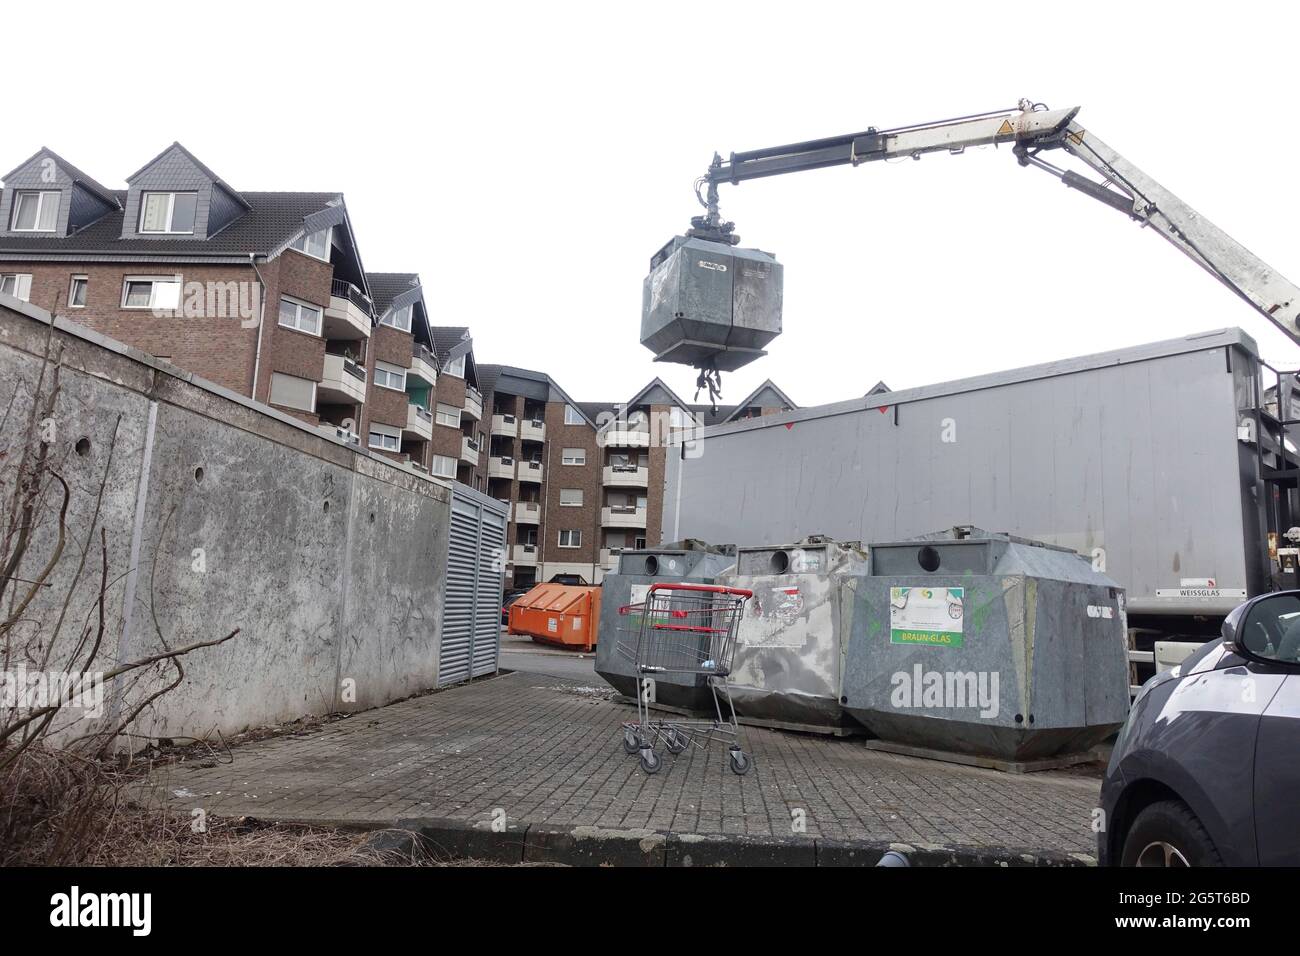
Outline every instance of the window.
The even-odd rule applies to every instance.
[[[453,457],[438,455],[433,455],[432,460],[431,473],[438,476],[450,478],[455,478],[457,467],[457,461]]]
[[[565,425],[580,425],[585,424],[585,420],[579,410],[570,405],[566,405],[565,410]]]
[[[138,232],[145,234],[193,234],[198,194],[191,192],[144,192],[142,196]]]
[[[643,536],[634,537],[633,550],[645,550],[647,538]]]
[[[291,244],[292,248],[314,257],[328,262],[331,245],[332,227],[308,235],[304,235]]]
[[[135,309],[173,310],[180,307],[181,276],[161,277],[139,276],[127,276],[124,281],[122,309]]]
[[[376,361],[374,375],[375,385],[399,391],[405,391],[406,369],[387,363]]]
[[[315,410],[315,395],[316,383],[311,380],[276,372],[272,374],[270,400],[271,404],[310,412]]]
[[[410,332],[412,318],[413,306],[408,305],[400,309],[387,313],[381,320],[381,324],[390,326],[405,332]]]
[[[14,297],[24,301],[29,301],[32,276],[28,274],[2,274],[0,278],[0,292]]]
[[[562,548],[579,548],[581,545],[581,530],[560,530],[558,534],[558,546]]]
[[[564,448],[562,454],[562,464],[567,465],[586,465],[586,456],[585,449],[579,448]]]
[[[85,276],[78,276],[74,275],[71,280],[68,304],[69,308],[84,308],[86,304],[86,299],[88,284],[88,278]]]
[[[583,489],[561,489],[559,502],[561,506],[570,507],[579,507],[583,505]]]
[[[286,296],[281,299],[279,315],[279,324],[312,335],[320,335],[322,317],[320,308]]]
[[[395,427],[383,425],[378,423],[372,423],[369,432],[369,448],[395,452],[400,451],[400,429]]]
[[[443,371],[456,377],[463,378],[465,373],[465,355],[461,355],[455,359],[448,361],[444,366]]]
[[[57,191],[43,192],[32,191],[16,193],[11,227],[13,231],[52,232],[56,230],[61,193]]]
[[[461,410],[457,407],[441,403],[437,403],[436,408],[436,420],[438,424],[451,426],[456,428],[460,428],[460,418]]]

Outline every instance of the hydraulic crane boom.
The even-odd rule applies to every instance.
[[[718,207],[718,185],[819,168],[909,157],[916,159],[929,152],[961,153],[968,146],[1010,143],[1019,163],[1052,172],[1065,185],[1106,203],[1159,234],[1264,315],[1296,343],[1300,343],[1300,289],[1075,121],[1079,107],[1054,111],[1022,99],[1017,109],[962,117],[888,130],[869,129],[859,133],[734,154],[725,162],[718,154],[696,187],[707,186],[707,194],[699,199],[708,212],[693,219],[689,237],[736,245],[733,223],[722,221]],[[1057,149],[1064,150],[1103,177],[1103,183],[1048,163],[1040,154]]]

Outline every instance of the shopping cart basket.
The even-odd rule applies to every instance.
[[[689,583],[656,583],[649,586],[645,601],[619,608],[622,623],[616,638],[616,651],[633,662],[637,677],[637,721],[623,723],[623,748],[628,755],[639,753],[642,770],[655,774],[663,764],[654,747],[660,742],[674,757],[691,746],[704,747],[716,736],[730,739],[728,758],[732,771],[741,776],[752,767],[752,757],[741,748],[739,728],[727,683],[733,660],[738,628],[745,601],[753,596],[750,590]],[[665,673],[702,676],[711,691],[714,707],[713,719],[652,719],[650,712],[652,680]]]

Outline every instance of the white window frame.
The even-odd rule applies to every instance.
[[[381,423],[371,423],[367,439],[368,447],[372,449],[397,453],[401,448],[401,429],[394,426],[385,425]],[[376,445],[375,436],[380,436],[381,441]],[[387,444],[391,440],[391,447]]]
[[[141,192],[137,232],[141,235],[193,235],[197,226],[198,204],[198,195],[197,191],[183,190],[170,191],[160,190],[147,190]],[[175,207],[175,200],[178,195],[193,195],[195,199],[195,223],[188,230],[178,230],[173,228],[173,222]],[[144,228],[144,221],[148,200],[152,196],[167,196],[166,228],[151,230]]]
[[[306,233],[290,245],[292,249],[319,261],[329,262],[332,245],[332,234],[333,226],[310,233]],[[319,255],[308,250],[308,241],[313,237],[324,233],[324,255]]]
[[[582,507],[584,503],[584,494],[583,489],[562,488],[560,491],[559,505],[562,507]],[[565,501],[565,493],[576,493],[577,497],[577,501]]]
[[[281,295],[281,305],[288,303],[296,307],[294,324],[284,321],[282,308],[277,308],[277,324],[283,327],[316,337],[321,337],[323,325],[323,310],[320,306],[286,295]],[[302,327],[302,322],[304,311],[313,312],[316,318],[316,329],[309,329]]]
[[[88,297],[88,276],[80,274],[71,275],[68,296],[68,308],[85,308]],[[75,292],[78,282],[82,283],[83,287],[83,301],[79,304],[75,302]]]
[[[400,309],[396,310],[391,310],[380,320],[380,324],[389,326],[404,332],[410,333],[411,329],[413,310],[413,305],[407,305]],[[399,317],[404,317],[404,322],[397,321]]]
[[[564,423],[566,425],[582,425],[587,423],[579,410],[574,406],[566,404]]]
[[[376,361],[374,372],[374,382],[378,387],[400,392],[405,392],[406,386],[406,369],[389,363]],[[387,380],[391,377],[397,377],[400,383],[396,385],[388,384]]]
[[[582,546],[582,534],[581,529],[563,529],[558,531],[557,540],[557,547],[565,549],[580,549]],[[565,535],[569,536],[569,543],[565,544]]]
[[[442,371],[447,374],[463,379],[465,375],[465,360],[466,356],[463,354],[455,359],[451,360],[444,364]]]
[[[586,454],[586,450],[582,448],[562,448],[562,464],[572,466],[585,466],[587,462]],[[571,456],[570,452],[577,453]]]
[[[10,294],[24,302],[29,302],[32,274],[16,273],[2,273],[0,277],[0,289],[6,279],[13,279],[13,290]]]
[[[120,308],[125,310],[148,311],[179,311],[182,305],[183,277],[179,274],[170,276],[160,275],[128,275],[123,277],[122,291]],[[131,283],[151,283],[149,305],[128,305],[128,296]],[[159,284],[175,284],[177,288],[177,300],[174,306],[159,306],[158,301],[157,289]]]
[[[434,454],[432,458],[430,473],[440,477],[451,478],[455,478],[458,464],[458,459],[447,456]],[[439,470],[439,462],[445,462],[445,470]]]
[[[62,195],[62,191],[26,190],[16,190],[11,216],[10,230],[16,232],[40,232],[47,233],[56,232],[58,228],[58,205]],[[34,227],[24,228],[18,226],[19,211],[23,198],[37,196],[37,209]],[[45,205],[49,200],[52,196],[56,207],[54,225],[47,229],[42,229],[40,225]]]
[[[435,421],[439,424],[459,428],[461,424],[461,409],[448,404],[438,402],[435,408]]]

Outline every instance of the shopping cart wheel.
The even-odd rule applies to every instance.
[[[666,748],[671,754],[676,755],[684,751],[688,745],[689,741],[689,737],[682,731],[675,729],[668,734],[665,742]]]
[[[733,772],[738,775],[744,775],[748,772],[752,765],[752,760],[747,754],[738,748],[733,748],[729,751],[730,765]]]
[[[648,774],[654,774],[659,770],[662,764],[662,759],[651,748],[645,747],[641,749],[640,758],[640,764],[642,769]]]
[[[627,755],[635,754],[641,747],[641,740],[639,736],[636,732],[629,728],[625,730],[623,741],[623,747]]]

